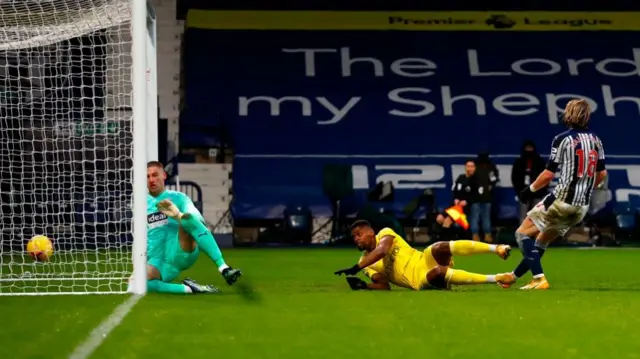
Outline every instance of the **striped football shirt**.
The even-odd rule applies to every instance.
[[[605,156],[601,140],[592,132],[588,130],[578,130],[572,129],[555,137],[553,141],[549,160],[547,166],[548,170],[555,172],[560,169],[558,184],[554,190],[554,194],[557,199],[574,206],[584,206],[589,205],[595,182],[597,173],[605,169]]]

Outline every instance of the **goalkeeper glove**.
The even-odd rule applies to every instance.
[[[337,272],[334,272],[335,275],[339,275],[343,274],[348,275],[355,275],[363,268],[360,268],[358,264],[355,265],[349,268],[336,271]]]
[[[346,277],[347,282],[352,290],[365,290],[369,289],[366,282],[356,277]]]
[[[167,199],[160,201],[156,206],[160,212],[164,214],[168,217],[177,220],[181,219],[182,215],[183,215],[175,205],[174,203]]]

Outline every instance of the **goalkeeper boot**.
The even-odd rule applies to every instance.
[[[227,283],[230,285],[234,284],[239,278],[242,274],[241,270],[230,268],[232,267],[227,267],[229,268],[225,268],[222,272],[222,275]]]
[[[517,278],[516,277],[513,273],[509,272],[505,273],[501,273],[496,275],[495,277],[497,285],[503,288],[509,288],[515,283]]]
[[[202,285],[198,283],[194,280],[189,278],[185,278],[182,282],[182,284],[183,284],[191,289],[192,293],[199,294],[211,294],[220,293],[219,289],[213,286],[209,285]]]
[[[508,245],[498,245],[495,251],[498,256],[502,259],[505,260],[509,258],[511,251],[511,247]]]

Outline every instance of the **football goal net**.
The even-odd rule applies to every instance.
[[[149,29],[155,26],[155,17],[143,0],[22,0],[0,2],[0,203],[0,295],[87,294],[125,293],[134,268],[142,270],[146,248],[145,219],[134,220],[146,195],[145,182],[147,151],[145,137],[145,111],[146,75],[156,67],[147,66],[147,49],[139,41],[154,42]],[[37,235],[49,237],[55,251],[49,260],[35,260],[26,250],[28,240]],[[140,284],[135,286],[137,293],[144,293],[144,287]]]

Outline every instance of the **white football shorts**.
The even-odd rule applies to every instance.
[[[549,194],[528,212],[527,215],[541,233],[547,230],[553,229],[557,231],[559,236],[564,236],[569,229],[582,221],[588,212],[589,206],[577,206],[571,205],[556,199],[553,194]]]

